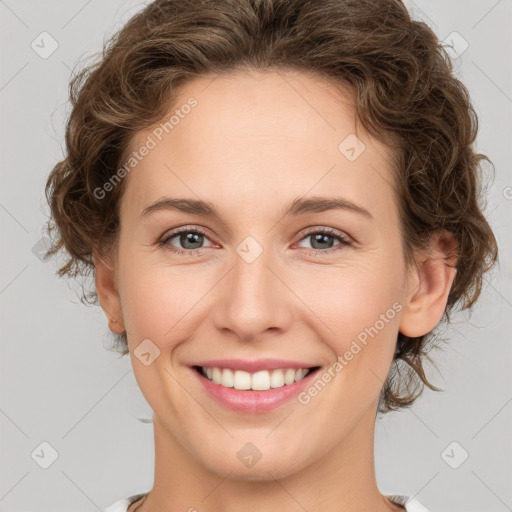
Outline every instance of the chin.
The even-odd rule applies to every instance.
[[[252,482],[251,481],[267,482],[275,480],[285,478],[301,470],[306,464],[306,460],[300,461],[297,460],[296,451],[294,456],[285,456],[277,449],[273,449],[270,456],[265,457],[264,449],[261,458],[251,466],[247,465],[235,453],[230,457],[226,457],[226,453],[222,453],[215,457],[210,457],[205,461],[203,456],[197,461],[206,467],[211,471],[224,478],[227,474],[231,480]]]

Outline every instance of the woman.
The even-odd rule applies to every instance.
[[[272,510],[349,511],[427,510],[416,498],[380,494],[374,471],[374,431],[376,414],[411,406],[428,382],[422,367],[434,329],[456,305],[469,308],[479,296],[483,275],[497,259],[496,240],[478,205],[480,154],[475,153],[476,117],[465,88],[452,74],[449,59],[429,27],[411,19],[401,1],[337,0],[158,0],[146,6],[110,41],[99,64],[83,71],[72,82],[73,109],[67,127],[67,154],[48,177],[47,195],[52,211],[53,254],[63,248],[69,257],[59,276],[94,273],[95,290],[88,299],[100,302],[122,354],[129,354],[139,387],[154,412],[155,478],[152,490],[114,502],[107,512]]]

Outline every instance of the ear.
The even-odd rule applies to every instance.
[[[108,320],[110,331],[120,334],[125,332],[125,328],[122,313],[121,303],[115,279],[115,268],[112,262],[106,258],[94,254],[93,259],[95,267],[95,282],[96,292],[101,306]]]
[[[453,235],[445,230],[440,230],[433,233],[430,238],[428,247],[415,251],[416,265],[408,270],[407,285],[407,292],[404,302],[404,306],[400,321],[399,331],[404,335],[410,337],[417,337],[425,335],[437,326],[443,315],[451,288],[456,272],[455,266],[457,259],[457,243]]]

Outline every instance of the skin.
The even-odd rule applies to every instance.
[[[154,412],[155,464],[154,486],[138,512],[188,510],[191,506],[202,512],[269,511],[376,511],[403,510],[379,493],[374,466],[374,431],[378,398],[392,362],[398,332],[417,337],[431,331],[441,319],[455,272],[441,260],[443,249],[455,247],[448,232],[434,233],[430,249],[416,252],[417,265],[407,266],[403,257],[398,213],[394,192],[390,149],[369,136],[356,122],[352,94],[309,74],[279,70],[237,72],[193,79],[180,90],[177,107],[193,96],[199,104],[130,172],[120,207],[121,228],[117,252],[110,260],[95,257],[97,294],[114,332],[127,332],[133,371],[144,396]],[[365,328],[373,324],[397,302],[402,308],[314,399],[304,405],[294,399],[270,412],[254,414],[229,411],[210,399],[188,366],[196,361],[225,357],[249,359],[284,358],[329,368]],[[348,210],[333,210],[283,218],[281,211],[291,200],[301,197],[343,197],[369,210],[372,219]],[[223,220],[166,209],[141,219],[141,211],[162,197],[202,199],[216,204]],[[177,236],[160,246],[172,228],[202,226],[208,235],[199,239],[200,253]],[[367,149],[352,162],[337,149],[341,141],[355,132]],[[247,236],[253,236],[264,252],[250,265],[235,250]],[[150,338],[161,354],[147,367],[133,353],[141,341]],[[263,454],[250,469],[240,462],[236,452],[249,441]],[[320,246],[311,235],[323,227],[337,231]],[[143,145],[151,129],[137,134],[132,143],[133,150]],[[351,239],[353,245],[341,245],[338,235]],[[191,253],[174,254],[168,246]]]

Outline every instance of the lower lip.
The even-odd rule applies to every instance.
[[[200,374],[199,372],[192,368],[191,369],[196,376],[208,394],[224,407],[238,412],[255,413],[270,411],[289,401],[295,397],[307,386],[317,373],[318,369],[309,373],[306,377],[299,381],[289,385],[285,385],[279,388],[271,388],[268,390],[257,391],[253,390],[239,390],[216,384]]]

